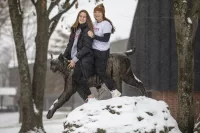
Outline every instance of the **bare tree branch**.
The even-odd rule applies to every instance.
[[[28,41],[33,40],[34,37],[36,33],[35,30],[32,30],[36,28],[36,27],[35,23],[34,25],[33,22],[31,19],[32,16],[28,16],[27,18],[27,22],[25,24],[24,30],[25,28],[26,30],[27,35],[26,33],[24,36],[24,41],[26,46],[26,50],[27,50],[34,44],[30,43],[32,44],[28,44]],[[29,31],[29,35],[28,33],[28,29],[30,31],[30,24],[31,26],[33,24],[33,27],[34,28],[31,28],[32,29],[30,33]]]
[[[73,7],[73,6],[77,1],[78,0],[74,0],[70,5],[65,8],[67,9],[65,9],[59,13],[50,20],[49,31],[48,36],[50,39],[50,37],[55,29],[59,21],[59,20],[63,14]],[[69,0],[65,0],[67,1]]]
[[[71,0],[66,0],[63,6],[63,8],[67,7],[68,4],[69,6],[69,1]]]
[[[21,4],[20,0],[17,0],[17,4],[19,13],[22,14],[23,14],[22,7],[21,9]]]
[[[77,0],[73,0],[73,2],[67,7],[65,8],[67,9],[65,9],[52,18],[50,21],[53,21],[57,19],[58,17],[59,16],[60,16],[64,13],[68,11],[70,8],[71,10],[71,7],[75,4]]]
[[[0,2],[2,5],[0,8],[0,29],[5,28],[3,27],[6,22],[9,18],[8,7],[8,5],[4,5],[2,1]]]
[[[33,0],[31,0],[34,6],[36,5],[36,2]]]
[[[51,1],[51,3],[48,9],[48,16],[52,10],[60,1],[61,0],[57,0],[55,1]]]
[[[200,18],[200,7],[199,9],[200,5],[200,1],[198,0],[190,0],[192,1],[188,1],[188,9],[186,15],[187,15],[186,17],[186,21],[187,23],[191,23],[193,28],[193,31],[192,36],[194,42],[195,40],[195,38],[198,26],[198,22]],[[191,22],[188,21],[191,20]]]

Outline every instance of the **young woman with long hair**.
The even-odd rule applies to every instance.
[[[78,14],[78,15],[75,22],[71,28],[71,33],[69,38],[69,42],[66,49],[64,53],[64,55],[69,61],[70,59],[69,63],[68,68],[74,68],[74,72],[72,76],[72,85],[76,85],[77,91],[84,101],[88,98],[93,98],[89,89],[88,82],[88,78],[94,74],[94,70],[93,66],[94,62],[94,56],[92,48],[92,45],[93,39],[87,35],[88,30],[93,31],[93,24],[89,15],[87,11],[85,10],[81,10]]]
[[[101,81],[105,83],[108,88],[111,92],[112,93],[112,97],[116,97],[121,95],[121,94],[116,88],[116,84],[107,74],[106,76],[106,71],[107,61],[109,57],[110,51],[110,43],[109,41],[111,34],[115,32],[115,29],[111,21],[106,17],[105,16],[105,9],[103,4],[98,4],[94,9],[94,17],[96,21],[94,23],[94,35],[92,31],[92,30],[88,32],[88,35],[94,39],[92,47],[93,48],[95,65],[95,70],[96,74],[100,77]]]

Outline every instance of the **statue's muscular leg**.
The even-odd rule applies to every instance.
[[[131,69],[132,68],[129,68],[124,76],[122,76],[122,80],[126,83],[132,86],[134,86],[139,89],[142,95],[146,96],[146,89],[144,85],[133,73]]]
[[[69,100],[72,95],[76,92],[76,88],[74,87],[72,87],[72,77],[69,76],[68,80],[66,76],[65,80],[64,91],[62,93],[58,98],[53,104],[50,108],[48,112],[46,118],[47,116],[47,119],[53,118],[52,117],[56,111],[58,109],[67,101]]]
[[[78,83],[74,82],[74,87],[75,85],[76,90],[81,98],[85,101],[88,97],[87,93],[84,91],[86,89],[82,88],[84,87],[80,85],[82,84],[79,85]],[[88,87],[88,89],[89,89],[89,88]]]
[[[141,93],[141,95],[145,95],[146,97],[146,89],[143,83],[136,77],[132,71],[131,66],[131,60],[129,58],[125,58],[121,56],[121,61],[119,65],[120,67],[118,71],[120,71],[120,76],[122,80],[123,81],[127,84],[128,84],[135,87],[139,89]]]

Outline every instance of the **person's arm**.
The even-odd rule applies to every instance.
[[[112,33],[105,33],[103,37],[102,37],[95,35],[94,34],[94,39],[102,42],[108,42],[110,38],[111,34]]]
[[[110,38],[112,30],[112,25],[107,21],[105,21],[105,23],[103,27],[102,28],[103,32],[103,36],[102,37],[100,36],[94,35],[94,39],[102,42],[108,42]]]
[[[89,53],[91,51],[92,47],[92,43],[93,39],[86,34],[88,33],[86,33],[83,38],[83,44],[84,42],[83,47],[79,52],[78,52],[76,56],[79,60]]]
[[[72,47],[73,43],[73,39],[74,33],[71,33],[69,38],[69,42],[68,42],[67,46],[63,55],[64,55],[64,57],[68,58],[70,54],[70,50]]]

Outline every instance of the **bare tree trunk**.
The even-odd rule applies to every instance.
[[[47,58],[48,44],[50,38],[58,23],[60,18],[61,18],[62,14],[66,12],[75,4],[76,0],[73,0],[71,4],[69,4],[69,0],[66,0],[65,3],[66,7],[63,7],[63,11],[59,13],[50,20],[48,18],[51,11],[60,1],[61,0],[52,1],[48,9],[47,8],[47,0],[39,0],[36,2],[33,0],[32,1],[36,9],[37,15],[37,33],[35,41],[36,43],[36,54],[34,67],[33,74],[32,86],[33,90],[32,97],[33,95],[34,102],[36,109],[39,112],[35,112],[35,117],[36,121],[35,125],[38,129],[42,129],[44,131],[42,119],[42,115],[44,98],[44,92],[46,80]]]
[[[18,65],[20,76],[20,84],[21,82],[20,91],[21,89],[20,94],[21,109],[23,113],[22,116],[22,125],[20,131],[20,133],[30,131],[28,130],[32,130],[33,124],[32,125],[33,117],[33,112],[32,93],[30,75],[28,65],[27,57],[25,47],[23,35],[22,24],[22,12],[20,6],[20,1],[18,0],[8,0],[9,6],[10,17],[11,19],[13,31],[14,39],[16,47],[18,63]]]
[[[44,94],[46,79],[47,60],[48,40],[49,42],[48,33],[49,21],[46,6],[46,0],[38,0],[38,1],[35,6],[36,7],[37,17],[37,27],[36,44],[36,54],[34,67],[33,72],[33,82],[32,80],[33,95],[34,103],[36,108],[35,111],[35,126],[39,129],[43,130],[44,131],[42,119],[43,109]]]
[[[29,70],[25,47],[22,26],[22,11],[20,5],[20,0],[13,1],[9,0],[10,15],[12,23],[17,54],[20,73],[21,83],[20,98],[20,105],[21,109],[20,111],[22,115],[22,126],[20,132],[26,132],[33,129],[33,132],[45,132],[43,126],[42,117],[43,109],[44,93],[46,77],[47,61],[47,56],[48,44],[50,37],[55,29],[63,13],[67,12],[76,2],[76,0],[73,0],[70,5],[69,0],[66,0],[62,11],[60,12],[50,20],[49,20],[48,16],[54,7],[59,4],[60,0],[52,1],[47,11],[47,0],[31,0],[34,5],[36,9],[37,15],[37,33],[35,41],[36,43],[36,54],[34,66],[33,70],[33,74],[32,87],[31,84]],[[49,26],[51,22],[51,28]]]
[[[198,15],[194,14],[191,14],[192,9],[195,4],[195,0],[189,1],[178,0],[174,0],[174,18],[175,22],[176,38],[177,51],[178,59],[178,122],[180,130],[184,133],[193,133],[194,123],[194,112],[193,99],[194,77],[194,41],[198,24]]]

